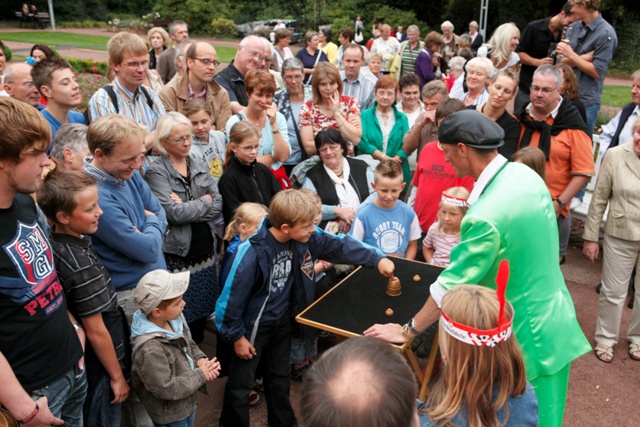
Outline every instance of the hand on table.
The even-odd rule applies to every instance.
[[[394,263],[391,260],[387,258],[383,258],[379,261],[378,265],[378,269],[381,275],[388,278],[392,278],[395,267]]]
[[[393,343],[404,343],[408,341],[407,337],[402,333],[402,327],[400,324],[392,323],[386,324],[375,324],[366,330],[364,331],[364,335],[370,337]]]

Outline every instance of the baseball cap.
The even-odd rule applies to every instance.
[[[158,269],[145,274],[139,281],[134,294],[134,302],[137,307],[140,308],[145,315],[149,315],[153,309],[159,306],[162,301],[175,298],[184,294],[188,287],[190,275],[190,271],[175,273],[171,273],[165,270]]]

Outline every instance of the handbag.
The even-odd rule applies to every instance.
[[[361,43],[364,39],[361,28],[357,27],[356,30],[355,36],[354,37],[354,41],[357,43]]]

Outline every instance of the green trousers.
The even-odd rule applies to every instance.
[[[570,363],[554,374],[547,376],[540,376],[530,381],[535,390],[539,407],[539,415],[540,427],[562,427],[566,399],[569,379],[570,367]]]

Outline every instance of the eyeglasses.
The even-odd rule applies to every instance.
[[[550,94],[556,90],[557,88],[558,87],[550,88],[542,88],[537,86],[531,85],[530,87],[530,91],[533,93],[541,92],[546,95]]]
[[[192,137],[192,135],[190,134],[174,139],[166,137],[165,140],[172,142],[175,144],[178,144],[186,142],[191,141]]]
[[[301,80],[303,79],[303,75],[301,74],[287,75],[285,74],[283,78],[285,79],[283,80]]]
[[[260,55],[258,52],[250,50],[249,49],[242,46],[241,47],[249,53],[253,58],[259,60],[257,61],[271,62],[271,57],[268,57]]]
[[[262,145],[248,146],[241,147],[241,146],[236,145],[237,148],[248,154],[254,151],[259,151],[262,147]]]
[[[216,60],[214,60],[207,58],[201,58],[193,57],[192,59],[196,60],[201,62],[205,67],[211,65],[212,63],[214,67],[216,67],[220,65],[220,62]]]
[[[140,62],[135,62],[123,63],[122,65],[128,68],[136,70],[141,67],[146,68],[144,69],[148,68],[149,64],[149,61],[144,61]]]

